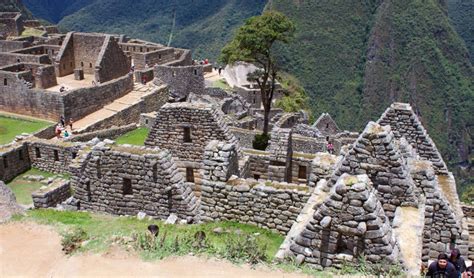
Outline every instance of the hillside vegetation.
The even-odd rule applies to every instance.
[[[35,17],[38,17],[53,23],[57,23],[64,17],[73,13],[97,0],[23,0],[24,4],[34,13]]]

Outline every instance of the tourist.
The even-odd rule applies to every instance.
[[[327,149],[328,153],[333,154],[334,154],[334,146],[331,141],[328,141],[327,145]]]
[[[218,73],[220,77],[222,71],[222,67],[220,66],[218,70]]]
[[[204,61],[205,66],[206,65],[209,64],[209,60],[206,58]]]
[[[61,86],[59,90],[60,93],[61,91],[61,93],[65,91],[65,87],[63,86]]]
[[[70,126],[71,132],[73,129],[73,120],[71,117],[68,122],[69,128]]]
[[[455,267],[459,278],[466,270],[466,266],[464,258],[462,257],[461,256],[459,249],[455,248],[451,250],[451,252],[449,260],[454,266]]]
[[[146,85],[147,81],[147,77],[144,73],[144,75],[142,75],[142,84],[145,85]]]
[[[66,129],[64,132],[64,138],[68,138],[70,135]]]
[[[431,263],[429,267],[428,266],[428,271],[426,275],[426,277],[437,278],[456,278],[458,277],[456,269],[453,264],[448,261],[448,256],[444,253],[440,253],[437,260]]]
[[[61,127],[59,123],[58,124],[57,126],[56,124],[55,130],[55,134],[58,139],[62,138],[61,137]]]
[[[65,125],[65,119],[63,115],[61,115],[60,120],[61,126],[64,127]]]

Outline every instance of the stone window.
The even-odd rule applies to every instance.
[[[145,119],[145,123],[147,126],[149,122],[148,119]]]
[[[59,154],[57,150],[54,150],[54,161],[59,161]]]
[[[90,181],[87,181],[86,184],[87,197],[87,201],[91,201],[91,192]]]
[[[143,48],[141,46],[140,48],[140,52],[143,52]]]
[[[7,78],[4,78],[4,83],[3,81],[5,87],[6,85],[7,87],[8,83]]]
[[[159,54],[158,57],[159,60],[163,59],[162,58],[161,54]]]
[[[189,182],[194,182],[194,169],[189,167],[187,168],[186,169],[186,181]]]
[[[133,50],[134,51],[136,51],[136,47],[134,45]]]
[[[132,195],[133,193],[132,184],[131,179],[127,178],[123,178],[122,184],[123,194],[126,195]]]
[[[35,147],[35,150],[36,158],[41,158],[41,153],[39,148],[37,147]]]
[[[148,53],[150,51],[148,47],[147,50]]]
[[[73,62],[70,62],[70,67],[73,67]]]
[[[92,68],[92,63],[89,63],[90,68]]]
[[[77,152],[72,152],[71,156],[73,160],[74,159],[77,157]]]
[[[153,166],[153,181],[156,182],[157,182],[158,177],[157,172],[157,164],[156,162]]]
[[[4,167],[5,169],[8,168],[8,161],[6,155],[3,159]]]
[[[20,63],[22,61],[19,59],[17,59],[17,63]]]
[[[176,75],[176,71],[173,71],[172,74],[173,77],[177,76]]]
[[[329,127],[329,123],[326,123],[326,129],[330,128]]]
[[[254,178],[255,180],[259,180],[260,179],[260,175],[256,174],[254,174]]]
[[[191,128],[189,127],[184,127],[183,130],[184,134],[183,136],[184,140],[182,141],[187,142],[192,142],[191,135]]]
[[[22,161],[24,160],[23,154],[23,150],[20,149],[18,153],[19,156],[19,160]]]
[[[173,206],[172,197],[172,192],[170,189],[167,193],[168,205],[168,209],[171,214]]]
[[[67,69],[66,68],[66,64],[63,64],[63,70]]]
[[[307,177],[307,167],[305,166],[299,165],[298,176],[299,179],[306,179]]]
[[[84,64],[81,60],[81,67],[84,67]]]
[[[194,69],[194,75],[197,75],[197,69]]]
[[[101,165],[100,160],[97,160],[96,164],[97,174],[97,178],[100,179],[102,178],[101,167]]]

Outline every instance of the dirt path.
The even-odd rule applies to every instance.
[[[139,277],[148,276],[171,277],[234,277],[239,278],[246,277],[306,277],[298,274],[289,274],[262,268],[254,270],[247,266],[239,267],[227,262],[212,260],[189,256],[176,258],[171,258],[156,262],[143,262],[138,258],[120,250],[111,250],[104,254],[85,254],[68,257],[61,252],[60,236],[52,228],[31,223],[10,223],[0,225],[0,277],[22,276],[27,277],[96,277],[100,276],[121,277]]]

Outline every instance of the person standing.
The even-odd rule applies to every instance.
[[[70,118],[68,124],[70,127],[71,132],[73,129],[73,120],[74,119]]]

